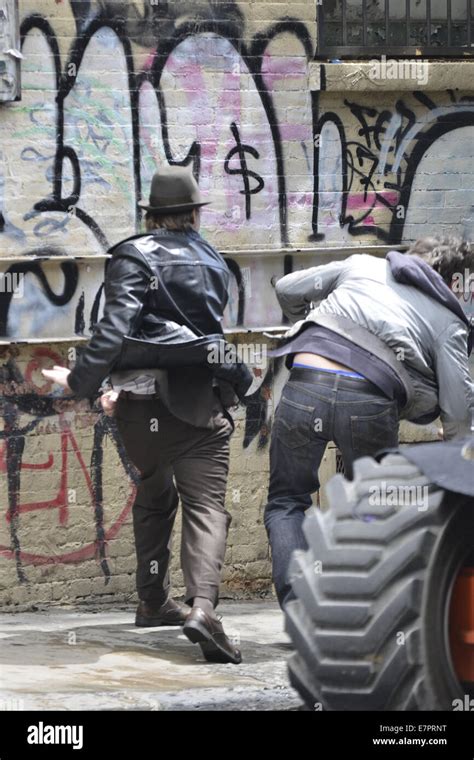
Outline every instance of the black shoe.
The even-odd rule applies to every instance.
[[[137,609],[135,623],[136,627],[178,626],[182,626],[191,612],[191,608],[187,605],[181,604],[170,598],[165,603],[161,605],[140,601]]]
[[[242,660],[241,652],[233,645],[226,635],[220,621],[211,617],[198,607],[193,607],[183,627],[183,632],[192,643],[199,643],[205,658],[208,662],[219,663],[227,663],[240,664]]]

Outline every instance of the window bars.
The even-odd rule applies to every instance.
[[[334,58],[371,57],[377,54],[414,55],[437,57],[464,57],[474,55],[474,0],[317,0],[318,29],[318,51],[315,58]]]

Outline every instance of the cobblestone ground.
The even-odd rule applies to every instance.
[[[0,657],[0,698],[4,709],[47,710],[68,709],[101,710],[298,710],[302,701],[288,683],[286,661],[291,653],[288,636],[283,632],[283,617],[275,602],[223,602],[219,607],[227,633],[238,641],[245,661],[240,665],[210,665],[204,660],[199,647],[190,643],[178,628],[137,629],[134,625],[134,608],[118,609],[51,608],[43,611],[23,613],[7,613],[0,615],[0,635],[2,642]]]

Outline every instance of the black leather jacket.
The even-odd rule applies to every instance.
[[[169,322],[183,324],[167,300],[160,297],[159,280],[163,282],[171,297],[190,322],[205,335],[222,333],[222,319],[228,299],[230,273],[224,258],[195,231],[183,232],[156,230],[150,233],[134,236],[114,246],[110,251],[112,257],[107,263],[104,289],[105,295],[104,312],[87,347],[80,355],[67,381],[78,398],[91,397],[96,393],[104,379],[119,365],[122,348],[123,336],[136,336],[138,328],[141,337],[149,339],[167,332]],[[245,364],[228,368],[228,379],[240,397],[249,387],[249,374]],[[182,340],[189,340],[189,334]]]

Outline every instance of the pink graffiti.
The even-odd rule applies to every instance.
[[[381,191],[376,194],[375,192],[361,193],[353,193],[348,196],[347,203],[347,211],[353,211],[366,212],[370,210],[381,209],[386,209],[386,205],[380,199],[381,195],[391,208],[395,208],[398,202],[399,196],[398,191]],[[369,215],[364,220],[366,225],[376,225],[374,217]]]

